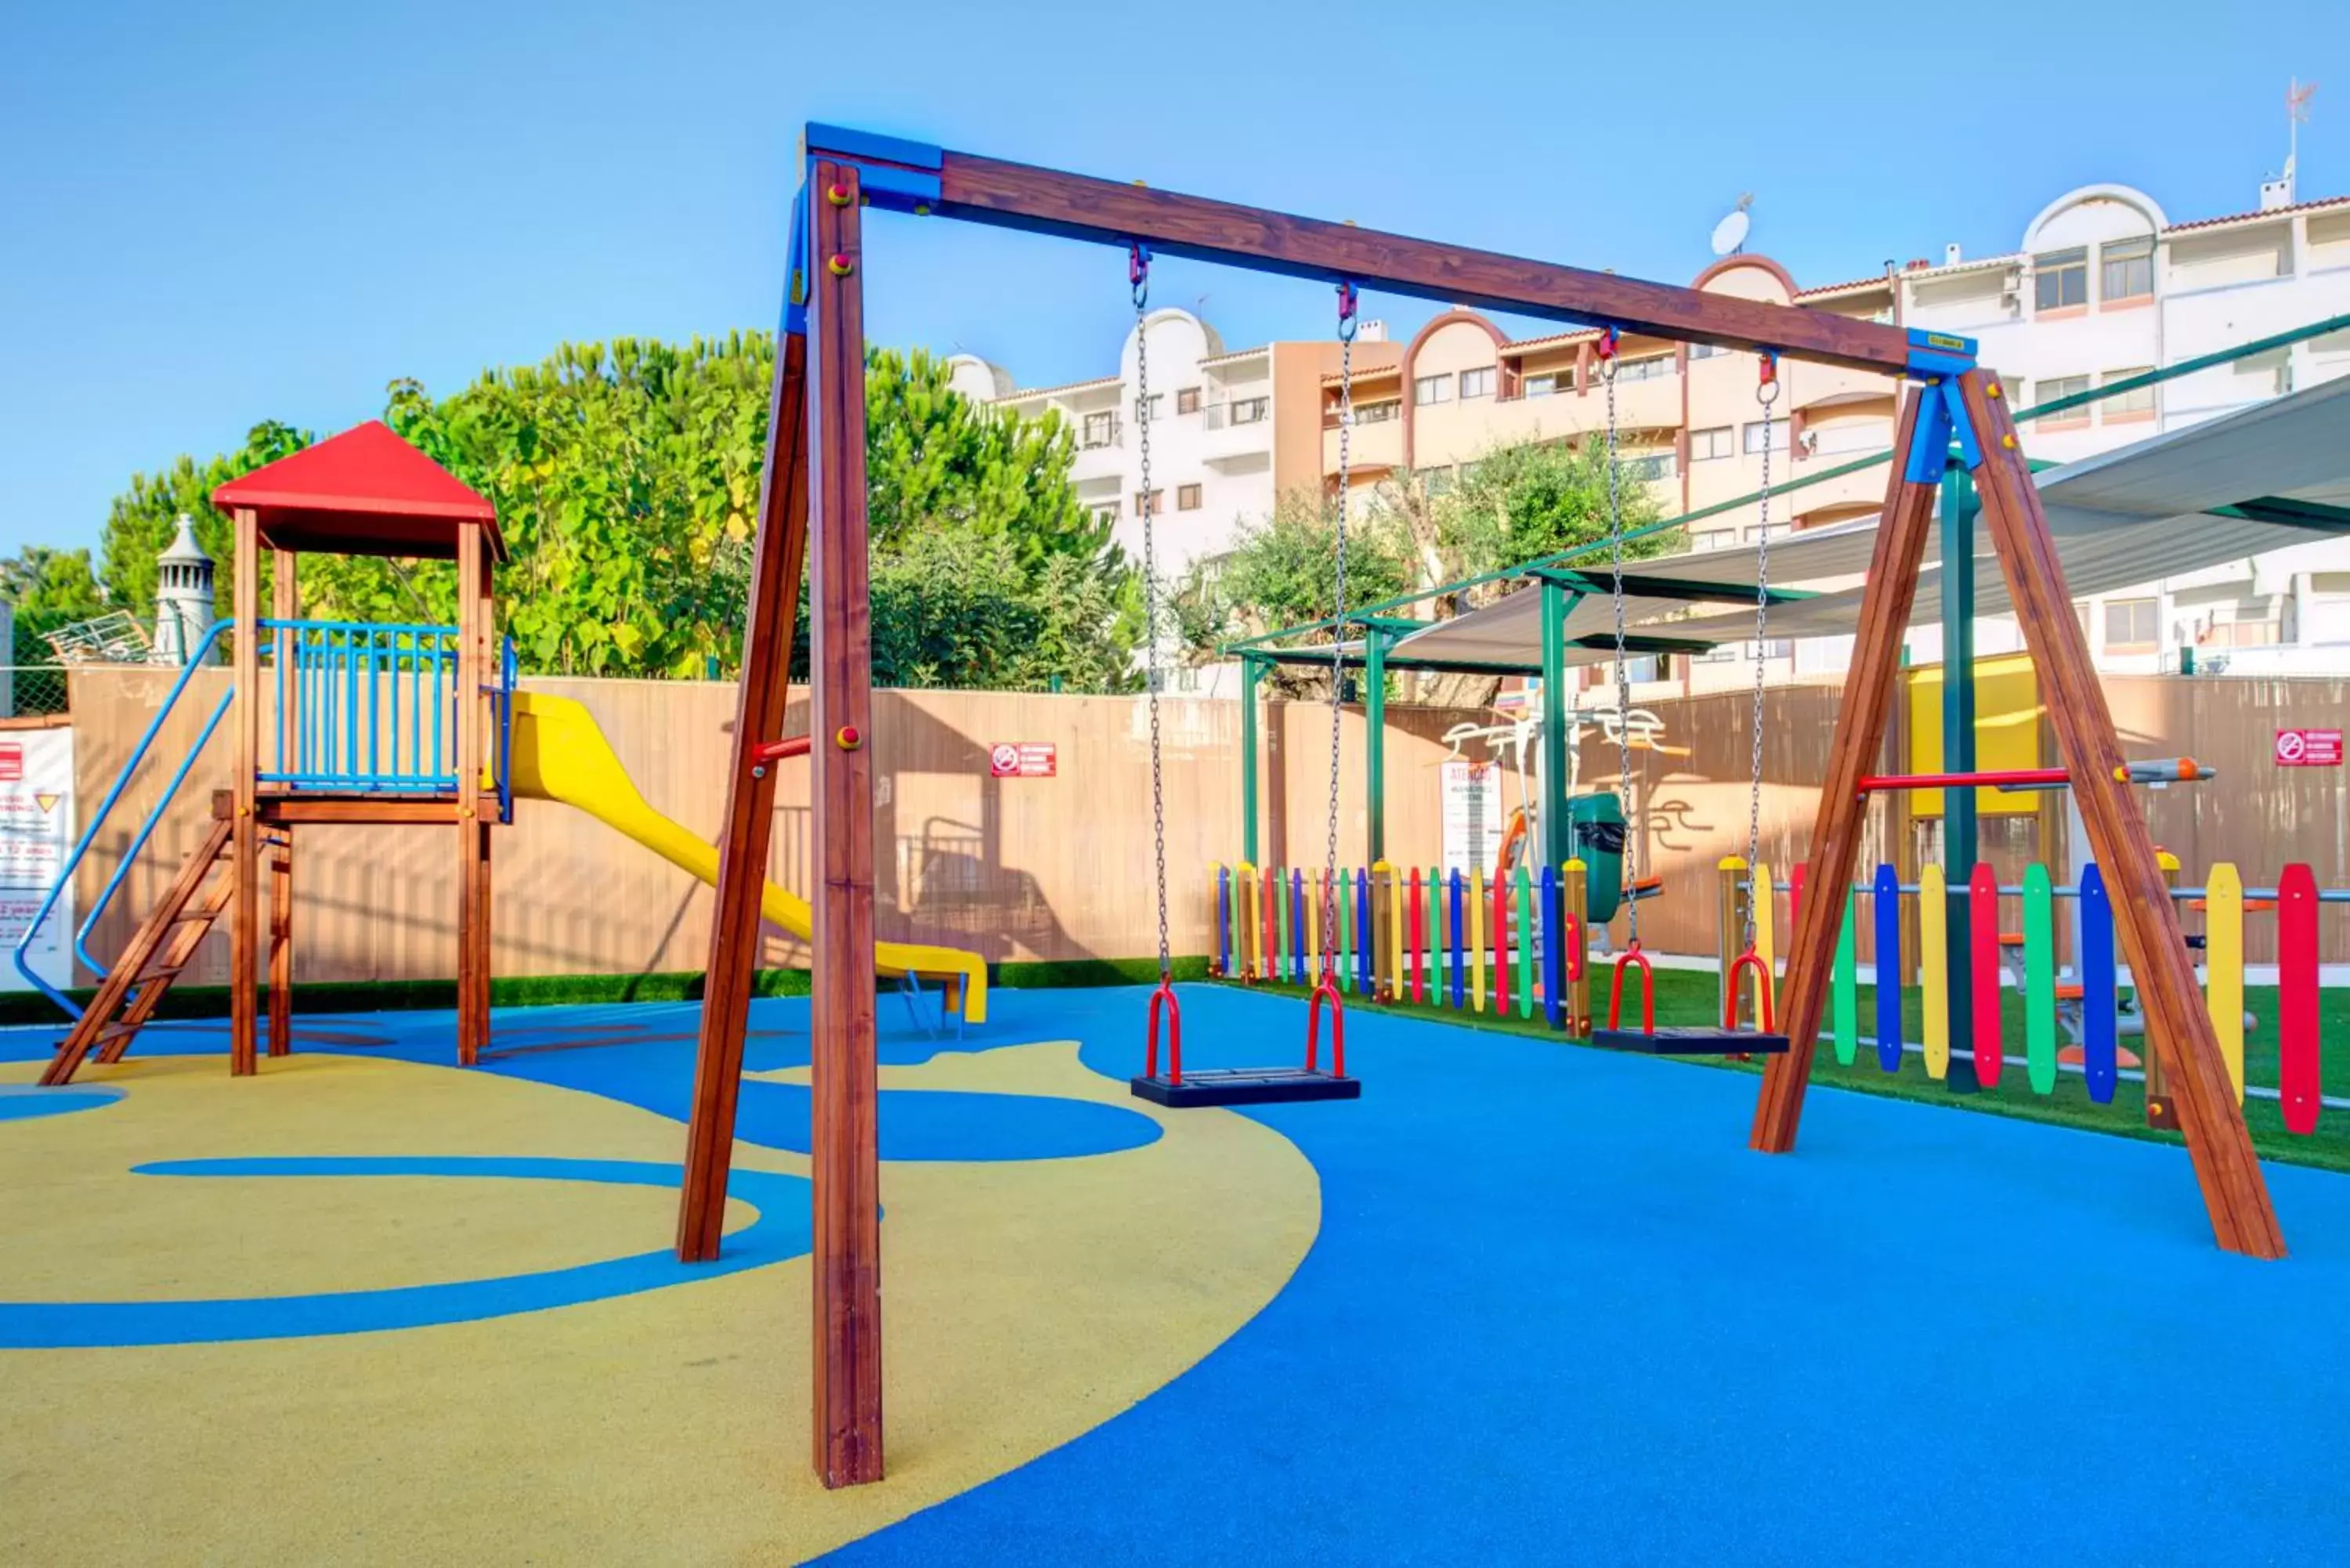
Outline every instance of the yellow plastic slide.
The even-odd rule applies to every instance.
[[[718,876],[719,850],[650,807],[636,788],[588,710],[576,701],[541,693],[517,692],[514,699],[512,745],[513,789],[516,797],[550,800],[576,807],[713,888]],[[983,963],[978,956],[960,950],[877,941],[876,969],[885,979],[897,980],[908,973],[944,981],[961,993],[961,1008],[967,1023],[985,1022],[988,981]],[[809,906],[787,890],[767,881],[761,895],[764,919],[805,940],[811,935]]]

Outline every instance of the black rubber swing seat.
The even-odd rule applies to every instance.
[[[1602,1028],[1593,1030],[1592,1044],[1604,1047],[1664,1056],[1684,1056],[1784,1054],[1789,1049],[1789,1038],[1783,1034],[1706,1026],[1668,1026],[1648,1032],[1637,1029]]]
[[[1360,1098],[1360,1080],[1297,1068],[1187,1069],[1177,1084],[1161,1075],[1138,1075],[1129,1080],[1132,1095],[1171,1108],[1349,1099]]]

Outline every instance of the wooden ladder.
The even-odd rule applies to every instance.
[[[193,960],[203,940],[234,898],[233,822],[224,817],[214,819],[206,836],[132,938],[81,1016],[66,1037],[39,1081],[45,1085],[67,1085],[93,1053],[102,1064],[120,1062],[139,1031],[151,1019],[173,983]]]

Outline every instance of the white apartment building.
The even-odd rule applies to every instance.
[[[951,384],[964,394],[1031,418],[1054,410],[1076,436],[1077,451],[1073,475],[1081,502],[1115,522],[1115,538],[1131,558],[1140,560],[1142,507],[1139,334],[1146,331],[1151,407],[1149,423],[1151,518],[1161,579],[1173,582],[1195,561],[1225,554],[1243,524],[1268,516],[1284,490],[1319,484],[1318,385],[1326,367],[1336,368],[1336,343],[1277,342],[1228,351],[1212,325],[1180,308],[1159,308],[1122,342],[1116,374],[1055,387],[1018,389],[1006,371],[966,354],[950,359]],[[1391,364],[1394,351],[1377,323],[1366,323],[1357,348],[1357,359]]]
[[[2264,186],[2262,209],[2175,223],[2148,193],[2117,184],[2089,185],[2057,198],[2031,221],[2013,253],[1970,260],[1950,250],[1939,265],[1912,264],[1898,275],[1900,319],[1908,325],[1977,337],[1982,359],[2017,384],[2019,405],[2043,402],[2350,312],[2350,196],[2295,203],[2288,181]],[[2084,625],[2101,668],[2126,673],[2193,667],[2267,672],[2350,670],[2350,539],[2294,546],[2083,603]],[[2031,421],[2024,434],[2033,458],[2071,462],[2350,373],[2350,332],[2338,332],[2085,406],[2075,414]],[[1984,650],[2018,644],[2012,629],[1985,625]],[[1938,634],[1912,638],[1918,658],[1939,657]]]
[[[1117,373],[1062,386],[1021,390],[1005,369],[963,354],[950,359],[951,386],[965,395],[1031,418],[1055,411],[1075,436],[1077,449],[1072,475],[1080,501],[1114,524],[1114,539],[1136,564],[1142,562],[1144,507],[1149,508],[1159,581],[1171,589],[1193,565],[1228,554],[1243,524],[1268,517],[1284,491],[1320,485],[1320,382],[1337,359],[1336,342],[1276,342],[1230,351],[1211,324],[1180,308],[1155,308],[1121,343]],[[1175,685],[1202,694],[1236,695],[1235,665],[1178,670]],[[1395,354],[1378,324],[1366,322],[1355,348],[1357,362],[1391,365]],[[1142,349],[1148,347],[1149,484],[1145,495],[1142,471]]]

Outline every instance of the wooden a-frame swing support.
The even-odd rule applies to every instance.
[[[1865,806],[1858,783],[1878,750],[1944,457],[1954,442],[1973,474],[2049,707],[2147,1016],[2148,1037],[2174,1075],[2181,1125],[2220,1245],[2262,1258],[2282,1257],[2284,1246],[2143,819],[2116,771],[2123,762],[1998,378],[1975,365],[1970,340],[1482,252],[960,153],[892,138],[814,124],[806,130],[767,444],[677,1239],[681,1260],[711,1260],[720,1248],[775,794],[774,771],[754,753],[781,738],[803,553],[810,585],[813,825],[812,1130],[815,1462],[826,1485],[860,1484],[882,1476],[873,862],[862,306],[864,209],[948,217],[1633,333],[1881,372],[1919,383],[1905,406],[1890,485],[1813,839],[1807,885],[1834,889],[1853,877]],[[1780,1016],[1794,1048],[1767,1065],[1750,1143],[1765,1153],[1793,1149],[1832,965],[1842,899],[1819,896],[1798,910]]]

